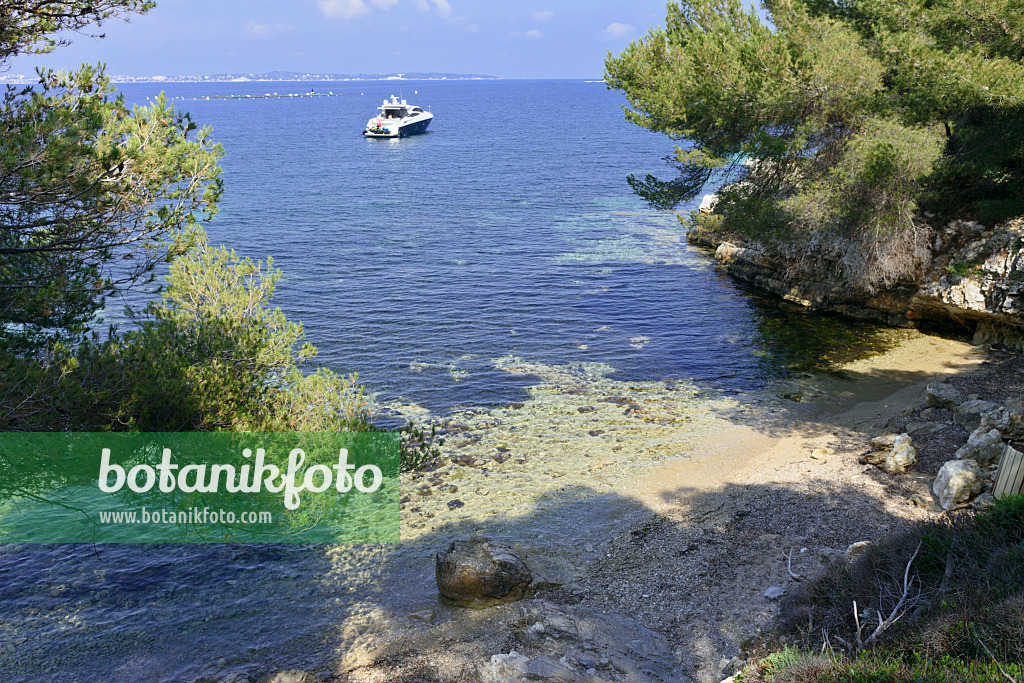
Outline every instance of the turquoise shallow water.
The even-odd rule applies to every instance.
[[[794,361],[827,352],[861,329],[762,301],[716,272],[710,259],[687,246],[675,213],[652,211],[633,195],[624,177],[630,173],[663,173],[672,142],[624,123],[618,97],[598,82],[497,82],[316,83],[341,97],[205,100],[206,96],[309,92],[310,83],[172,84],[166,93],[225,145],[225,193],[221,212],[208,228],[213,240],[254,258],[272,255],[285,274],[275,302],[292,318],[303,322],[323,364],[339,372],[355,371],[381,404],[416,404],[441,416],[461,406],[497,406],[524,401],[545,370],[562,381],[565,396],[621,397],[634,389],[616,382],[666,381],[652,400],[701,403],[688,380],[712,393],[758,389],[787,371]],[[286,668],[323,669],[357,639],[376,636],[371,615],[397,615],[404,629],[409,614],[435,603],[432,555],[451,538],[481,529],[451,513],[454,526],[392,549],[252,546],[0,546],[0,681],[249,681]],[[585,547],[636,512],[635,503],[606,491],[546,493],[551,506],[544,514],[499,501],[519,536],[538,542],[546,534],[578,564]],[[359,131],[381,99],[394,93],[435,112],[429,134],[402,140],[364,140]],[[502,429],[530,435],[524,476],[545,475],[552,465],[540,448],[573,450],[552,441],[565,435],[565,412],[578,422],[591,416],[554,401],[548,415],[527,414]],[[140,103],[157,92],[154,85],[122,86],[128,100]],[[107,318],[117,321],[121,301],[111,301]],[[576,425],[596,441],[603,430]],[[630,420],[615,402],[616,420]],[[809,353],[807,341],[824,340]],[[593,384],[592,396],[576,385]]]
[[[340,372],[355,371],[379,401],[415,404],[442,414],[459,405],[496,405],[521,400],[530,379],[495,370],[495,359],[509,354],[542,363],[604,362],[623,380],[691,378],[720,389],[756,387],[776,374],[782,360],[762,334],[764,316],[777,317],[716,272],[709,260],[686,246],[675,213],[653,211],[632,193],[625,179],[629,173],[669,173],[662,158],[672,150],[671,141],[624,122],[621,97],[600,83],[566,81],[435,82],[314,84],[315,90],[343,95],[322,98],[204,99],[208,96],[309,93],[311,83],[169,84],[166,92],[200,124],[209,124],[227,152],[223,162],[226,190],[220,213],[208,228],[213,239],[251,257],[273,256],[285,275],[275,302],[291,317],[304,323],[310,340],[321,349],[318,362]],[[394,140],[365,140],[359,132],[380,101],[393,93],[432,110],[436,117],[426,135]],[[156,94],[156,85],[122,85],[128,100],[140,102]]]

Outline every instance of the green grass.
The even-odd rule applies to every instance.
[[[804,584],[783,602],[777,636],[800,643],[798,648],[786,646],[742,672],[742,683],[969,683],[1024,682],[1024,496],[1002,499],[986,512],[976,515],[966,513],[950,521],[923,524],[913,533],[883,541],[853,562],[837,562],[821,575]],[[879,592],[893,593],[913,550],[921,543],[913,565],[915,607],[883,633],[877,642],[854,655],[844,644],[857,642],[851,603],[878,609]],[[823,648],[825,630],[828,634],[828,645]],[[824,649],[830,656],[817,655]]]

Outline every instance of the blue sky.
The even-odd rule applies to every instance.
[[[104,25],[105,40],[75,34],[72,45],[41,57],[20,57],[12,61],[9,73],[30,74],[38,64],[60,69],[75,68],[83,62],[105,61],[111,74],[136,75],[193,75],[232,72],[262,72],[275,70],[339,73],[361,73],[431,71],[488,74],[506,78],[600,78],[606,51],[617,52],[653,25],[664,23],[665,0],[573,0],[569,1],[423,0],[159,0],[156,9],[127,23],[117,20]]]

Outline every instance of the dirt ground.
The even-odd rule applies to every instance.
[[[804,393],[816,397],[755,425],[735,425],[709,437],[699,452],[638,474],[630,493],[646,510],[638,520],[608,537],[579,574],[563,585],[542,591],[529,605],[508,605],[490,610],[447,612],[427,629],[393,639],[386,637],[346,656],[335,671],[339,681],[481,681],[480,663],[529,648],[523,637],[528,610],[575,610],[574,615],[608,615],[634,631],[633,641],[653,638],[651,662],[661,656],[659,648],[670,650],[675,663],[669,674],[654,666],[634,676],[603,674],[599,666],[579,674],[559,672],[487,680],[671,680],[716,683],[739,668],[770,628],[778,607],[778,596],[858,542],[875,540],[941,513],[929,490],[936,471],[969,436],[949,411],[933,411],[922,418],[926,385],[942,380],[986,400],[1002,400],[1024,394],[1024,360],[1020,356],[918,334],[884,355],[847,365],[844,379],[819,376],[807,379]],[[860,461],[872,438],[923,421],[935,422],[915,438],[920,462],[902,475],[891,475]],[[578,664],[578,653],[587,650],[587,637],[560,651],[549,642],[548,653],[567,666]]]

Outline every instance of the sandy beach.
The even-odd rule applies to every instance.
[[[550,587],[530,602],[627,618],[663,638],[678,666],[647,670],[647,680],[718,682],[736,666],[744,650],[756,649],[759,634],[770,626],[779,603],[764,596],[773,586],[785,592],[795,579],[817,572],[854,542],[875,540],[937,513],[937,509],[911,504],[912,495],[927,492],[933,473],[913,469],[895,477],[858,461],[872,438],[884,432],[892,419],[921,408],[926,384],[968,374],[984,362],[984,350],[956,341],[911,332],[886,353],[846,364],[839,376],[821,375],[799,379],[801,402],[765,396],[692,401],[692,387],[632,386],[629,408],[616,401],[593,405],[596,396],[617,388],[595,372],[591,385],[554,372],[536,390],[530,420],[505,424],[512,411],[485,416],[489,429],[477,440],[471,427],[459,434],[472,444],[453,449],[478,453],[507,451],[511,464],[518,455],[544,450],[544,474],[530,472],[532,488],[496,459],[463,455],[458,464],[410,477],[404,520],[411,538],[422,528],[430,539],[479,532],[511,543]],[[339,673],[353,680],[473,680],[474,665],[523,647],[523,616],[531,607],[511,605],[477,611],[431,606],[393,640],[385,639],[345,653]],[[438,521],[449,481],[461,471],[454,493],[466,505],[455,509],[464,521]],[[580,415],[572,429],[551,429],[543,415]],[[589,419],[603,418],[604,432],[594,438],[586,430]],[[599,414],[610,406],[624,419]],[[645,423],[634,426],[635,415],[645,416]]]

